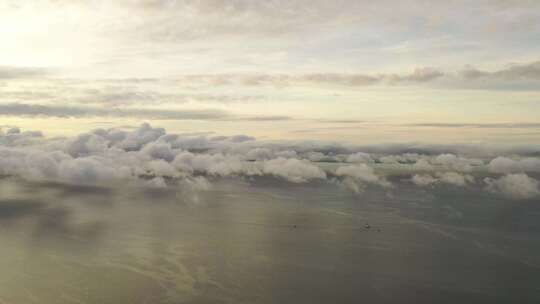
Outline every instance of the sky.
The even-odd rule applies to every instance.
[[[540,3],[536,1],[356,1],[223,1],[215,0],[181,1],[172,0],[116,1],[4,1],[0,1],[0,119],[0,174],[34,180],[77,184],[103,185],[128,182],[153,187],[187,185],[197,190],[216,178],[275,178],[295,184],[322,180],[360,194],[367,186],[391,190],[397,182],[430,188],[440,185],[467,187],[513,199],[531,199],[539,196],[540,148]],[[404,176],[404,181],[391,179]]]
[[[540,138],[538,113],[540,109],[540,3],[536,1],[348,1],[229,1],[207,0],[191,1],[161,0],[79,1],[19,1],[1,0],[0,5],[0,113],[5,125],[42,130],[48,136],[71,135],[97,127],[137,126],[144,121],[178,132],[214,132],[221,135],[245,134],[272,140],[319,140],[358,143],[391,143],[395,142],[527,144]]]
[[[474,302],[475,296],[499,300],[518,296],[538,302],[539,237],[540,167],[540,0],[331,0],[0,0],[0,231],[0,268],[0,303],[77,301],[93,303],[131,303],[162,295],[165,302],[187,302],[186,294],[220,295],[220,302],[242,302],[268,292],[271,303],[280,294],[289,296],[292,288],[324,303],[314,290],[332,295],[351,292],[351,299],[372,293],[387,304],[389,295],[411,294],[410,298],[433,295],[449,302]],[[454,289],[474,297],[463,301],[445,297]],[[152,285],[166,292],[155,294]],[[262,276],[273,279],[264,286]]]

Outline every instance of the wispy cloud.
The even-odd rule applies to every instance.
[[[502,69],[492,72],[484,71],[477,69],[473,67],[468,67],[461,72],[462,76],[467,79],[474,79],[491,78],[495,79],[518,80],[540,80],[540,61],[536,61],[531,63],[521,64],[514,64],[507,68]]]
[[[66,106],[18,103],[9,103],[5,104],[0,104],[0,115],[15,116],[27,116],[32,117],[36,116],[51,117],[106,117],[129,118],[166,120],[214,120],[237,121],[284,121],[293,119],[292,117],[286,116],[271,116],[273,115],[264,116],[234,115],[224,110],[210,109],[186,109],[182,110],[178,109],[160,109],[138,108],[99,107],[81,106]]]
[[[0,104],[0,115],[29,116],[69,117],[130,117],[152,119],[196,120],[212,120],[229,118],[232,116],[225,111],[217,110],[173,110],[113,108],[97,107],[69,106],[46,105],[15,103],[9,103],[7,104]]]
[[[528,123],[524,122],[518,123],[422,123],[406,124],[403,126],[418,127],[441,128],[491,128],[514,129],[535,129],[540,128],[540,123],[536,123],[532,122]]]

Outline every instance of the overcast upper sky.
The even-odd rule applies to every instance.
[[[142,120],[164,126],[173,131],[212,132],[223,134],[247,134],[270,139],[307,139],[358,142],[461,142],[524,144],[540,139],[540,2],[533,0],[424,1],[420,0],[386,1],[336,0],[284,1],[200,0],[196,1],[156,0],[80,1],[76,0],[22,1],[0,0],[0,114],[5,124],[42,130],[49,134],[74,134],[93,126],[138,125]]]

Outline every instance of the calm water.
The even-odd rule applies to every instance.
[[[330,184],[290,185],[273,180],[239,181],[215,181],[211,190],[200,192],[174,189],[150,190],[125,187],[103,188],[28,183],[5,178],[0,181],[0,303],[317,303],[540,303],[540,205],[536,202],[506,202],[478,192],[457,191],[451,188],[427,192],[402,185],[392,189],[391,194],[371,189],[360,195],[355,195]]]

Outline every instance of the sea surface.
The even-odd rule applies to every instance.
[[[392,189],[367,189],[362,193],[353,193],[331,183],[292,184],[269,178],[213,180],[212,187],[206,190],[183,188],[150,189],[124,186],[98,187],[26,182],[19,179],[5,177],[0,179],[0,304],[49,303],[296,303],[540,303],[540,202],[531,201],[517,202],[494,197],[484,192],[448,186],[428,191],[398,182]]]

